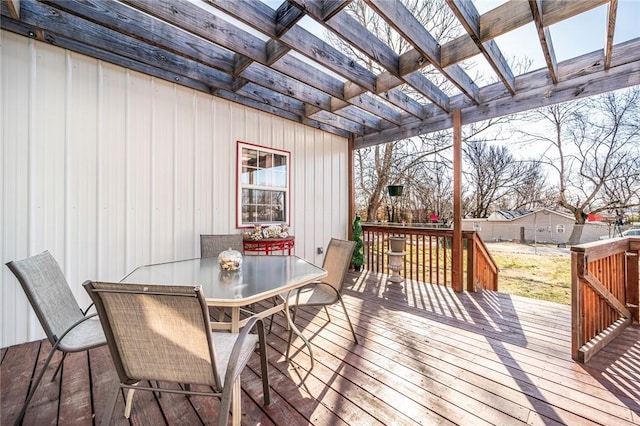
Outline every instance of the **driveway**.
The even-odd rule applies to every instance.
[[[535,254],[556,255],[564,255],[568,256],[570,253],[570,248],[559,248],[555,245],[539,244],[523,244],[499,242],[484,242],[490,252],[499,251],[517,253]]]

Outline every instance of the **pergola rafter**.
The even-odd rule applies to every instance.
[[[441,45],[399,1],[365,0],[367,6],[408,42],[412,49],[402,53],[393,50],[353,18],[347,9],[352,0],[285,0],[275,10],[260,1],[207,0],[201,3],[184,0],[47,0],[3,0],[2,5],[3,29],[36,38],[58,46],[167,80],[344,137],[353,137],[356,148],[388,142],[450,127],[452,110],[461,109],[461,123],[469,123],[640,84],[640,37],[614,45],[618,0],[587,0],[570,2],[554,0],[511,0],[481,15],[470,1],[447,0],[447,4],[466,32]],[[604,5],[608,8],[604,49],[560,62],[556,59],[549,29],[552,25]],[[495,39],[533,21],[547,66],[522,75],[514,75]],[[376,74],[301,25],[304,17],[309,17],[376,64],[382,71]],[[470,77],[459,64],[477,55],[484,57],[497,75],[500,82],[484,86]],[[428,65],[461,92],[456,95],[448,95],[422,72]],[[405,88],[422,97],[413,97]]]

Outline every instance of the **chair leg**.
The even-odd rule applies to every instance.
[[[18,416],[15,424],[17,425],[22,424],[23,419],[26,413],[27,408],[40,382],[43,377],[50,362],[54,354],[57,350],[57,344],[52,347],[49,353],[41,370],[36,379],[32,384],[30,391],[22,408]]]
[[[117,379],[113,387],[112,392],[110,396],[104,411],[102,420],[101,421],[101,425],[109,425],[111,420],[119,392],[120,392],[120,384]]]
[[[287,360],[289,359],[290,349],[292,342],[293,327],[289,327],[289,333],[287,347],[286,355],[285,359]],[[297,310],[297,305],[294,305],[292,310],[291,317],[291,323],[295,323],[296,312]]]
[[[327,307],[328,306],[324,305],[324,309],[328,318],[328,322],[331,322],[331,318]]]
[[[273,322],[274,315],[273,313],[270,317],[270,321],[268,333],[271,334]],[[274,297],[273,300],[273,306],[274,308],[277,304],[277,297]]]
[[[130,388],[127,393],[125,409],[124,413],[124,417],[128,419],[130,418],[131,408],[132,410],[133,397],[135,390],[136,389]]]
[[[270,389],[269,385],[268,364],[267,349],[265,332],[264,327],[262,321],[258,321],[258,325],[259,347],[261,363],[261,370],[263,386],[263,397],[265,406],[270,404]]]
[[[55,379],[62,366],[67,354],[68,353],[64,352],[63,355],[62,359],[59,364],[55,371],[53,376],[52,377],[51,381],[52,383]]]
[[[341,295],[339,295],[339,300],[344,312],[345,316],[347,319],[356,344],[358,344],[358,340],[352,323],[349,316],[345,305],[342,299]]]
[[[228,421],[229,413],[231,407],[233,388],[233,384],[229,383],[224,387],[219,410],[218,425],[227,425]],[[242,413],[235,413],[235,412],[231,415],[240,417]],[[235,380],[240,380],[239,376]]]

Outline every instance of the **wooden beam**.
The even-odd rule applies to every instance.
[[[493,39],[482,42],[480,35],[480,15],[472,2],[463,0],[446,0],[448,4],[469,35],[476,44],[483,55],[507,89],[512,95],[515,94],[515,78],[507,62],[496,43]]]
[[[72,39],[40,29],[37,30],[21,21],[15,21],[10,18],[2,17],[2,29],[23,35],[40,33],[39,40],[44,40],[48,43],[58,47],[82,54],[100,60],[173,83],[182,85],[203,93],[212,94],[215,88],[198,80],[187,77],[181,74],[165,70],[131,59],[123,57],[114,52],[97,48],[84,44],[78,42]]]
[[[347,7],[352,0],[323,0],[322,5],[322,19],[325,21],[330,19],[336,14],[342,10]]]
[[[172,19],[172,14],[180,17],[175,24],[184,30],[195,34],[211,42],[225,46],[232,50],[237,50],[238,55],[243,55],[243,50],[237,47],[245,43],[254,47],[247,52],[248,56],[240,62],[241,66],[236,66],[234,72],[239,76],[246,80],[299,100],[307,104],[316,106],[331,113],[331,97],[317,88],[308,85],[301,81],[312,81],[318,83],[324,83],[328,80],[324,78],[310,78],[310,75],[318,74],[318,70],[306,64],[302,65],[300,60],[288,59],[297,65],[291,68],[274,65],[290,51],[289,47],[273,39],[264,42],[256,37],[227,23],[220,23],[220,17],[202,12],[196,4],[145,0],[136,1],[130,0],[121,0],[127,2],[131,2],[134,7],[168,22]],[[357,128],[363,129],[362,125],[347,124],[341,119],[349,116],[348,112],[332,118],[334,123],[339,123],[349,131],[353,131]],[[197,15],[198,10],[204,19],[199,19],[197,23],[184,18]],[[231,33],[236,41],[231,43],[225,42]],[[313,68],[313,74],[303,74],[298,71],[304,68],[308,73]],[[334,90],[334,94],[343,95],[339,90]],[[328,115],[322,115],[323,120],[328,120]],[[210,28],[220,29],[220,31],[210,31]],[[352,120],[350,116],[347,120],[357,122],[357,118]],[[376,125],[373,129],[379,129],[380,125]],[[273,70],[281,70],[286,72],[282,73]],[[269,64],[274,69],[269,69]],[[243,85],[239,84],[237,89]],[[265,53],[264,58],[261,52]],[[156,23],[156,27],[161,24]],[[290,74],[294,75],[293,79]]]
[[[294,50],[338,74],[370,91],[375,92],[375,75],[364,67],[356,63],[339,51],[298,25],[294,25],[278,39]],[[217,0],[206,0],[207,3],[272,38],[278,38],[275,26],[275,11],[266,5],[260,2]]]
[[[615,340],[632,322],[630,318],[618,320],[605,329],[589,342],[588,342],[580,348],[577,360],[582,363],[586,363],[602,349]]]
[[[631,318],[632,316],[624,304],[619,301],[600,281],[599,279],[590,272],[586,271],[583,278],[584,280],[595,293],[601,298],[619,315],[625,318]]]
[[[602,61],[602,51],[597,51],[560,63],[559,68],[561,81],[551,90],[548,84],[547,70],[543,69],[519,76],[516,80],[518,92],[514,97],[505,91],[500,82],[480,89],[480,96],[487,101],[478,108],[464,105],[465,97],[461,95],[452,98],[452,107],[461,108],[463,113],[462,122],[466,124],[573,100],[608,92],[640,84],[640,38],[614,46],[613,52],[612,68],[605,70]],[[400,127],[367,134],[363,136],[356,136],[356,149],[411,137],[452,127],[451,115],[436,113],[430,118],[409,123],[405,123]],[[571,70],[570,74],[562,69]]]
[[[542,8],[542,0],[529,0],[530,6],[540,42],[543,52],[551,80],[556,85],[558,81],[558,74],[557,63],[549,29],[543,26],[542,17],[543,13]]]
[[[266,42],[246,31],[213,14],[206,11],[197,5],[189,2],[175,2],[168,0],[119,0],[133,8],[155,17],[182,29],[235,52],[239,52],[255,61],[265,64],[267,61]],[[57,0],[62,4],[68,0]]]
[[[402,3],[398,1],[376,0],[365,0],[369,5],[397,32],[408,42],[414,46],[416,52],[420,53],[421,65],[431,64],[448,79],[452,81],[460,90],[476,103],[480,103],[477,96],[478,88],[468,75],[457,65],[445,70],[441,65],[440,54],[440,46],[437,41]],[[399,60],[399,71],[400,75],[410,74],[416,71],[416,67],[406,65],[406,61],[412,62],[417,58],[400,55]]]
[[[20,0],[6,0],[7,6],[8,9],[11,17],[16,20],[20,20]]]
[[[140,40],[157,47],[202,63],[229,74],[236,73],[240,60],[246,59],[246,55],[237,55],[232,52],[193,34],[181,30],[148,14],[143,13],[120,2],[113,1],[108,3],[98,0],[91,0],[84,2],[65,0],[51,0],[47,3],[58,10],[62,10],[83,19],[97,23],[90,28],[99,35],[102,26],[118,33]],[[79,33],[76,38],[83,39]]]
[[[231,75],[222,72],[209,66],[177,54],[171,51],[162,49],[144,42],[136,38],[130,37],[59,9],[55,9],[39,2],[24,2],[21,6],[22,21],[52,34],[56,34],[92,47],[113,53],[115,58],[120,57],[135,61],[191,79],[204,81],[208,86],[228,90],[232,90],[235,78]]]
[[[301,9],[300,9],[293,4],[285,0],[281,5],[276,11],[275,22],[275,27],[276,31],[275,34],[278,38],[285,32],[295,25],[304,15]]]
[[[351,104],[364,110],[369,111],[374,114],[381,109],[387,110],[384,115],[384,119],[396,125],[402,124],[402,121],[400,112],[396,111],[389,107],[383,104],[379,105],[374,98],[370,95],[365,93],[357,96],[352,97],[349,101]]]
[[[460,108],[462,124],[535,108],[639,84],[640,39],[613,46],[617,0],[585,0],[580,2],[563,0],[512,0],[480,16],[470,2],[451,0],[469,33],[440,47],[400,2],[364,0],[404,37],[410,39],[414,48],[400,56],[379,40],[344,10],[350,0],[290,0],[276,10],[261,2],[239,2],[224,0],[204,0],[230,16],[248,24],[252,30],[245,30],[223,16],[188,0],[127,0],[108,2],[97,0],[51,0],[20,2],[20,22],[12,18],[11,0],[1,2],[3,23],[19,33],[80,52],[93,52],[99,58],[210,93],[215,93],[248,105],[263,103],[262,110],[339,134],[353,133],[356,147],[414,136],[452,126],[453,117],[447,112]],[[547,27],[601,4],[610,4],[606,49],[557,64]],[[493,38],[533,20],[536,24],[547,62],[547,68],[514,78]],[[349,39],[387,70],[377,75],[350,57],[325,43],[297,23],[306,15],[320,21],[335,34]],[[487,57],[503,82],[479,88],[453,60],[480,52]],[[456,85],[462,94],[450,97],[429,81],[420,70],[429,64]],[[432,102],[415,99],[398,87],[407,84]],[[460,50],[452,56],[447,53],[447,46]],[[253,29],[267,35],[268,39],[255,35]],[[293,51],[307,57],[301,60]]]
[[[525,25],[532,21],[531,10],[527,2],[520,0],[512,0],[480,16],[480,41],[485,42]],[[608,2],[610,0],[591,0],[571,1],[543,0],[543,25],[547,27],[592,9]],[[442,66],[453,65],[480,53],[475,41],[464,35],[442,45],[441,50]]]
[[[452,111],[453,123],[453,222],[453,231],[451,257],[452,258],[451,271],[452,288],[457,292],[463,291],[463,266],[462,243],[462,146],[461,129],[462,125],[460,108]]]
[[[618,3],[618,0],[610,0],[608,7],[607,32],[604,52],[605,64],[605,69],[609,69],[611,65],[612,54],[616,20]]]
[[[349,219],[347,222],[347,231],[348,239],[351,239],[352,222],[355,218],[356,211],[355,204],[355,188],[356,184],[355,179],[355,162],[354,137],[352,133],[348,139],[348,157],[347,155],[348,163],[347,168],[348,178],[348,209]]]
[[[324,21],[322,13],[323,6],[319,0],[288,0],[295,4],[335,33],[339,35],[345,40],[350,40],[353,47],[359,50],[386,69],[390,74],[399,79],[394,83],[394,87],[406,83],[444,110],[448,112],[448,96],[419,72],[408,75],[401,75],[399,71],[399,55],[383,42],[376,37],[355,19],[345,12],[336,14],[328,21]],[[387,91],[378,89],[372,92],[376,93]]]
[[[363,126],[350,120],[345,119],[342,117],[328,112],[324,110],[316,111],[318,110],[311,110],[314,112],[308,111],[305,115],[309,118],[327,124],[329,124],[337,128],[343,129],[351,133],[360,134],[363,132]]]

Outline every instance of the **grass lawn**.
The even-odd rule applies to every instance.
[[[492,255],[500,270],[499,275],[499,291],[510,294],[539,299],[564,304],[571,304],[571,275],[570,256],[516,253],[493,251]]]

